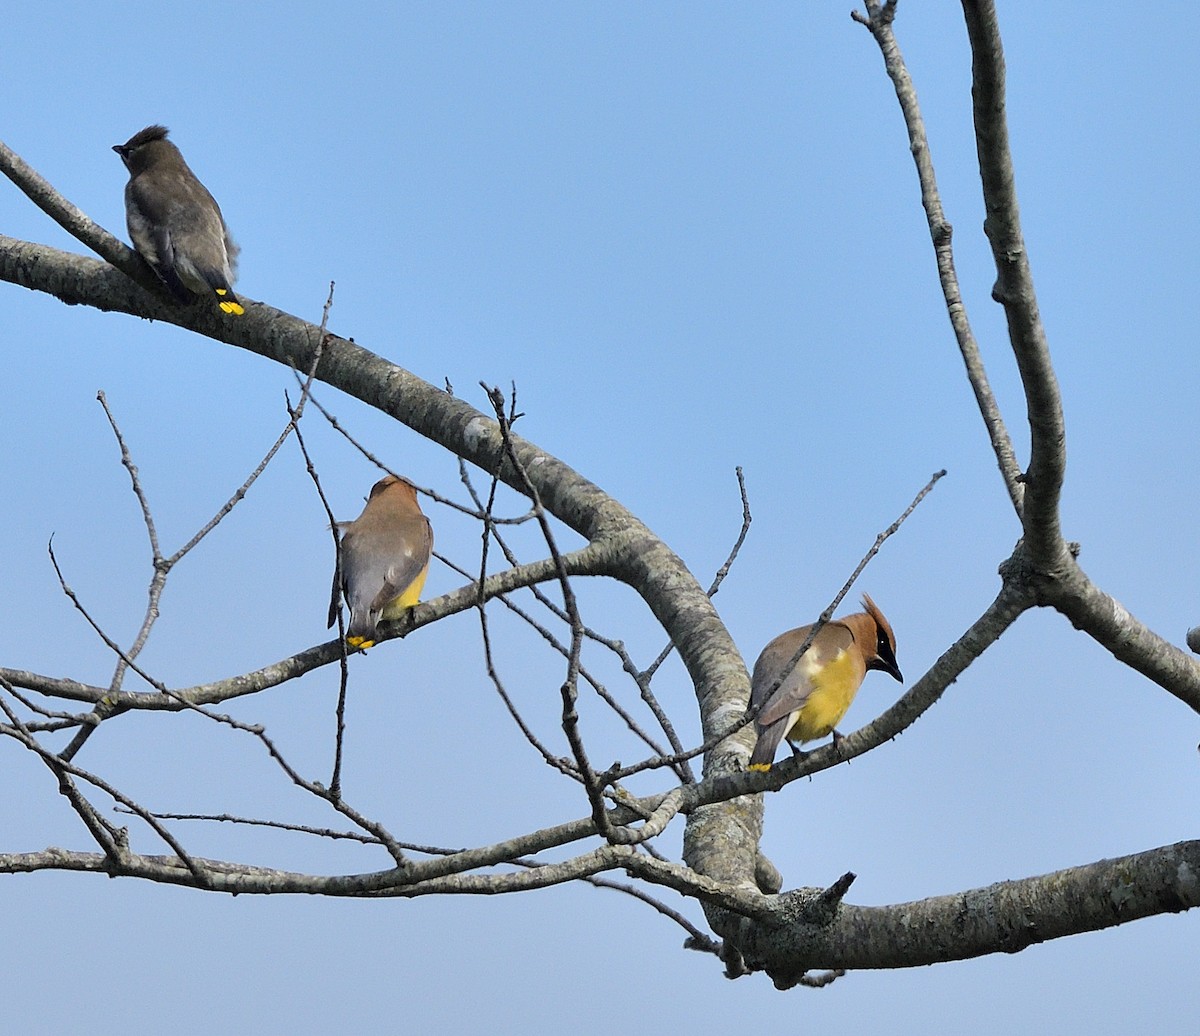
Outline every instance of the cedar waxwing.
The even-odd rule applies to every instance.
[[[373,486],[362,514],[354,521],[337,523],[340,539],[339,564],[335,572],[328,622],[329,628],[336,622],[340,595],[344,595],[351,612],[345,638],[350,646],[366,649],[374,645],[378,623],[385,619],[395,619],[418,602],[427,575],[433,542],[430,524],[420,508],[414,486],[404,479],[389,474]]]
[[[232,240],[216,201],[187,165],[177,147],[167,139],[168,128],[152,124],[134,135],[126,144],[113,146],[131,175],[125,191],[128,230],[135,248],[159,275],[180,302],[190,302],[196,295],[207,297],[214,293],[221,311],[238,316],[245,312],[232,290],[238,246]]]
[[[798,744],[819,739],[833,733],[835,741],[840,736],[834,728],[849,708],[868,670],[875,669],[890,673],[898,682],[903,680],[895,656],[895,636],[887,620],[868,595],[863,595],[864,613],[857,613],[824,624],[807,650],[756,717],[758,739],[748,767],[753,770],[769,770],[780,742],[785,738]],[[807,625],[779,635],[767,645],[756,662],[752,678],[751,708],[760,704],[781,671],[806,639],[813,626]]]

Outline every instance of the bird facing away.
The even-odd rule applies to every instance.
[[[404,479],[389,474],[373,486],[362,514],[354,521],[336,523],[340,538],[339,560],[335,573],[327,626],[332,627],[337,618],[340,596],[344,596],[350,612],[345,638],[350,647],[367,649],[374,645],[379,622],[397,618],[418,602],[427,576],[433,541],[430,524],[420,508],[414,486]]]
[[[154,124],[138,132],[124,144],[112,146],[131,175],[125,190],[127,227],[134,246],[180,302],[190,302],[195,296],[215,298],[220,309],[227,314],[240,315],[245,311],[232,290],[238,248],[230,236],[217,202],[188,166],[178,148],[167,139],[168,128]]]
[[[879,669],[903,681],[895,656],[896,640],[890,624],[868,595],[862,596],[866,611],[828,622],[819,630],[813,642],[788,675],[764,704],[765,696],[791,658],[802,645],[812,628],[811,624],[780,634],[765,647],[755,665],[752,678],[751,707],[763,705],[756,719],[758,739],[749,764],[751,770],[769,771],[780,743],[785,737],[797,745],[833,734],[835,741],[840,737],[835,728],[849,708],[868,670]]]

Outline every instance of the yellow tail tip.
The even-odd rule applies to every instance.
[[[230,294],[227,289],[216,288],[215,292],[218,297],[218,304],[220,309],[227,314],[236,315],[243,315],[245,311],[243,307],[233,298],[225,298]]]
[[[346,643],[353,648],[360,648],[364,651],[374,646],[375,641],[371,640],[356,635],[346,637]]]
[[[764,772],[769,772],[771,768],[771,763],[755,763],[748,766],[749,771]]]

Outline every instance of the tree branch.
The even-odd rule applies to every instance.
[[[1026,477],[1025,507],[1023,517],[1026,544],[1034,565],[1050,572],[1065,564],[1068,552],[1061,533],[1059,504],[1066,464],[1065,431],[1061,397],[1037,303],[1032,274],[1022,232],[1006,118],[1005,64],[994,4],[989,0],[962,0],[971,48],[975,131],[986,216],[984,228],[991,246],[998,274],[992,295],[1004,307],[1011,342],[1024,388],[1031,434],[1031,455]]]
[[[1018,518],[1023,514],[1024,494],[1023,476],[1001,412],[990,385],[959,285],[952,244],[953,228],[944,213],[917,93],[892,29],[896,4],[890,3],[883,8],[875,3],[868,5],[869,17],[856,15],[855,19],[870,30],[883,55],[886,71],[893,83],[908,133],[911,151],[919,179],[922,201],[933,245],[939,280],[951,324],[977,404],[987,430],[1000,472]]]

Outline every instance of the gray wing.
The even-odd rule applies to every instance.
[[[820,631],[812,644],[759,712],[757,723],[761,729],[787,718],[791,713],[803,707],[813,689],[809,674],[813,667],[825,664],[853,643],[853,634],[843,623],[834,621],[826,624]],[[801,645],[811,627],[802,627],[779,636],[765,648],[755,665],[752,681],[751,704],[755,705],[764,698],[779,674]]]
[[[344,530],[352,523],[349,522],[334,522],[334,529],[338,537],[338,547],[334,570],[330,604],[328,614],[327,628],[332,628],[337,619],[343,588],[341,563],[342,549],[342,538]]]
[[[382,573],[382,585],[370,605],[371,612],[382,612],[386,605],[399,596],[414,582],[429,562],[432,550],[432,530],[428,520],[424,515],[416,514],[410,524],[406,522],[401,538],[403,546],[390,560]]]
[[[126,203],[127,225],[131,240],[136,250],[151,266],[179,301],[186,302],[193,296],[180,279],[176,269],[174,246],[168,224],[169,206],[163,204],[161,193],[150,184],[143,183],[143,177],[137,177],[126,185]]]
[[[373,635],[378,616],[378,609],[373,606],[373,601],[386,581],[389,564],[387,559],[378,552],[362,549],[357,542],[354,528],[350,528],[343,535],[340,556],[340,586],[350,612],[350,618],[347,631],[348,636]]]
[[[238,250],[230,239],[219,208],[209,192],[193,175],[182,175],[175,171],[164,173],[162,179],[153,171],[147,171],[130,180],[126,187],[127,219],[131,238],[139,252],[158,270],[172,290],[185,286],[185,298],[192,292],[203,295],[208,289],[230,289],[233,281],[233,260]]]

